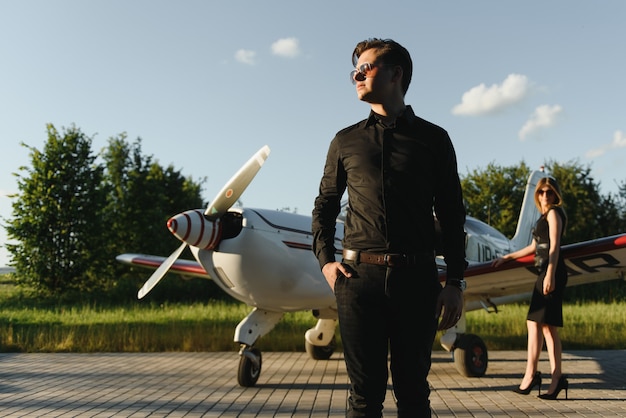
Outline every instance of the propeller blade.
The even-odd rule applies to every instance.
[[[208,206],[205,212],[205,216],[210,220],[214,220],[220,217],[236,202],[255,176],[267,158],[270,152],[270,148],[265,145],[251,157],[227,183]]]
[[[187,245],[185,242],[180,247],[171,254],[155,271],[138,292],[138,299],[141,299],[148,294],[165,275],[173,264],[178,258]]]

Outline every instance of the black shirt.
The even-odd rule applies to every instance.
[[[381,116],[371,111],[368,118],[337,133],[330,144],[323,175],[313,210],[313,250],[322,268],[326,263],[335,261],[334,235],[336,219],[340,211],[341,199],[347,187],[348,205],[344,229],[343,248],[380,253],[421,253],[434,251],[436,242],[434,213],[440,224],[443,241],[443,250],[449,277],[462,278],[465,267],[465,213],[454,148],[447,132],[442,128],[416,116],[408,105],[392,126],[385,126]]]

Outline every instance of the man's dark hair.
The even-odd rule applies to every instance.
[[[398,43],[390,39],[371,38],[360,42],[356,46],[352,55],[352,62],[355,67],[360,56],[364,51],[371,49],[376,49],[378,58],[385,64],[390,65],[397,65],[403,68],[403,76],[402,83],[403,93],[406,94],[412,78],[412,60],[407,49]]]

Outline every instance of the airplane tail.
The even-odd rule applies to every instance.
[[[515,234],[511,240],[511,251],[516,251],[530,244],[532,239],[532,229],[540,215],[534,201],[534,192],[538,181],[546,175],[542,166],[541,170],[536,170],[531,173],[528,179],[517,225]]]

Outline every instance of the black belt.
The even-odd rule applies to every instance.
[[[387,253],[370,253],[356,250],[344,249],[343,252],[343,258],[347,261],[354,261],[361,263],[371,264],[392,267],[409,266],[433,260],[434,258],[434,253],[427,253],[427,252],[415,254]]]

